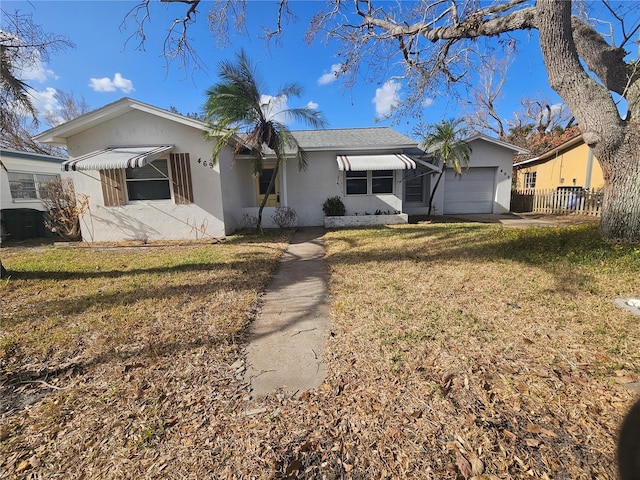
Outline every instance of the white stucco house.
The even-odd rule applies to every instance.
[[[250,216],[255,216],[272,171],[268,157],[261,178],[253,177],[250,155],[233,155],[231,147],[224,149],[214,163],[210,158],[214,142],[205,137],[206,124],[129,98],[122,99],[35,136],[36,141],[65,145],[70,159],[61,166],[73,179],[76,191],[89,196],[89,208],[81,222],[83,240],[90,241],[192,239],[227,235],[244,226]],[[413,214],[426,213],[432,174],[441,171],[429,162],[415,141],[389,128],[372,128],[294,131],[297,141],[307,153],[308,169],[299,172],[293,151],[280,169],[276,187],[263,214],[263,226],[275,226],[272,217],[278,207],[295,208],[298,226],[324,226],[323,204],[328,197],[341,196],[348,214],[362,216],[368,213]],[[447,172],[435,200],[435,213],[500,213],[509,211],[512,155],[519,148],[478,135],[470,140],[473,150],[470,171],[459,180]]]
[[[6,149],[0,149],[0,239],[19,239],[43,237],[51,234],[44,225],[43,217],[45,209],[41,201],[43,193],[43,187],[48,181],[61,178],[61,165],[67,158]]]

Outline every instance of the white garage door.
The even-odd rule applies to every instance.
[[[468,170],[463,170],[462,176],[456,176],[452,170],[448,169],[445,174],[444,209],[444,214],[458,214],[489,213],[493,213],[493,202],[495,194],[495,168],[469,168]]]

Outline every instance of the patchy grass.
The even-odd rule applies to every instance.
[[[0,476],[19,479],[28,475],[73,478],[468,478],[484,474],[486,478],[616,478],[613,450],[618,426],[634,395],[622,383],[636,381],[640,372],[640,321],[611,302],[618,297],[640,296],[640,249],[603,243],[593,226],[523,229],[456,223],[327,232],[325,236],[331,293],[331,332],[325,354],[330,374],[322,387],[295,400],[277,393],[256,404],[246,398],[246,391],[233,364],[242,354],[248,320],[287,238],[236,238],[221,245],[123,250],[2,250],[3,261],[15,277],[0,286],[0,377],[4,410],[0,422]]]
[[[328,238],[334,320],[330,346],[333,382],[343,384],[343,394],[351,398],[346,416],[358,430],[358,441],[350,451],[357,466],[363,445],[375,445],[375,455],[367,460],[395,477],[458,478],[484,473],[503,478],[616,478],[614,452],[617,427],[633,396],[621,383],[637,380],[640,369],[640,321],[611,303],[619,296],[640,296],[640,251],[638,247],[605,244],[594,227],[515,229],[465,224],[437,225],[331,233]]]

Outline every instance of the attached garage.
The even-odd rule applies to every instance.
[[[462,176],[456,175],[453,170],[447,169],[444,181],[444,214],[462,214],[493,213],[494,199],[496,194],[495,187],[496,167],[477,167],[464,170]]]

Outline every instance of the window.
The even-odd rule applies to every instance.
[[[128,197],[129,201],[142,200],[156,200],[171,199],[171,194],[169,177],[168,172],[168,163],[166,159],[158,159],[142,167],[132,168],[127,168],[125,174]]]
[[[346,194],[349,195],[367,194],[367,187],[368,183],[367,178],[367,171],[346,171]]]
[[[8,176],[11,194],[13,200],[37,200],[41,199],[45,196],[44,191],[44,186],[48,181],[59,179],[60,175],[50,174],[42,174],[13,172],[8,172]]]
[[[393,170],[380,170],[378,171],[372,171],[371,176],[372,194],[393,193],[394,174]]]
[[[534,189],[536,185],[536,176],[537,172],[526,172],[524,175],[524,188],[527,189]]]
[[[377,170],[375,171],[346,171],[346,195],[384,194],[393,193],[394,181],[394,170]]]
[[[273,175],[274,168],[263,168],[259,176],[258,182],[259,186],[259,195],[267,195],[267,190],[271,181],[272,173]],[[275,187],[275,181],[270,193],[268,194],[273,194]]]
[[[424,203],[424,183],[426,175],[419,170],[415,169],[405,170],[405,201],[408,203]]]
[[[144,200],[164,200],[171,199],[173,193],[173,199],[176,204],[189,204],[194,202],[194,195],[191,174],[190,162],[188,153],[171,153],[169,162],[165,159],[156,160],[146,166],[137,168],[100,170],[100,175],[104,205],[109,207],[126,205],[127,201]],[[171,178],[169,178],[168,171],[169,164],[171,168]]]

